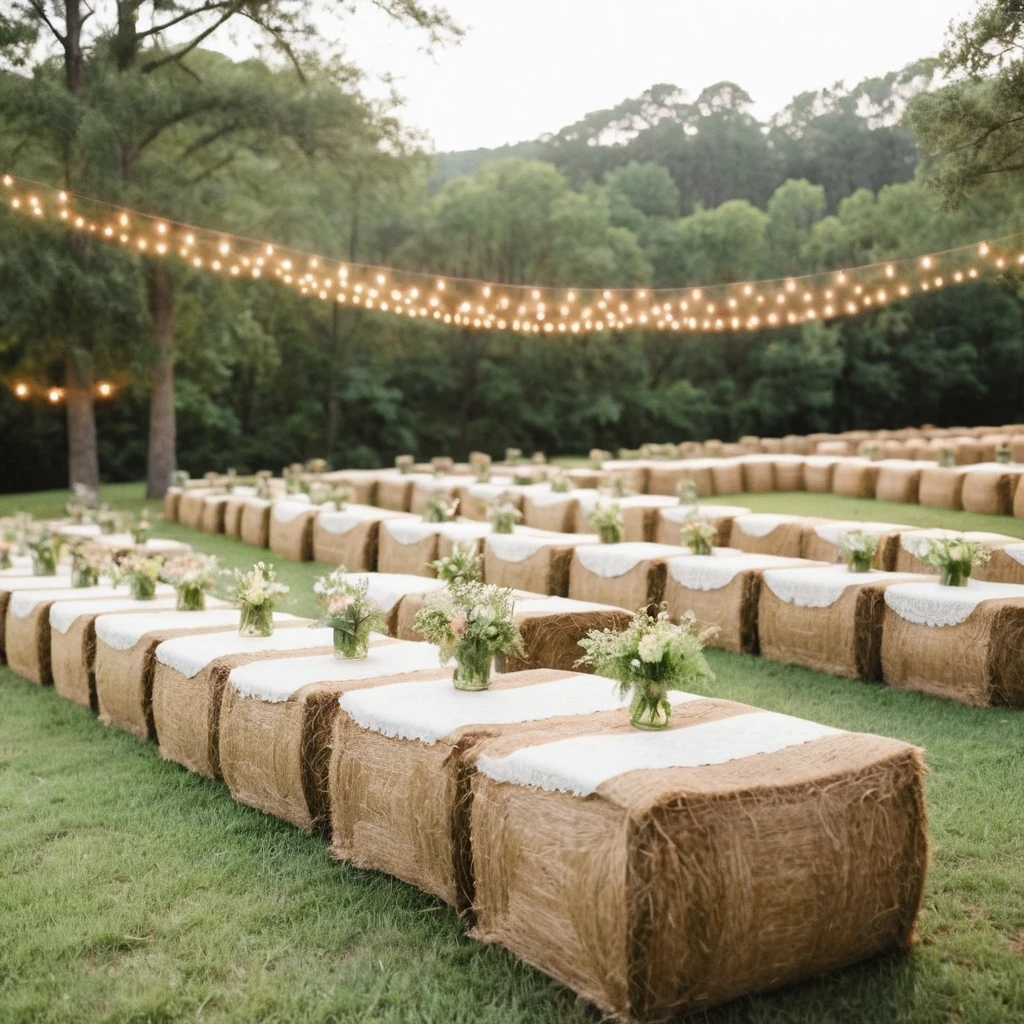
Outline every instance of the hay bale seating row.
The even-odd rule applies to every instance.
[[[95,617],[98,681],[135,675],[134,698],[142,703],[140,678],[152,667],[152,711],[134,710],[132,731],[149,718],[164,756],[208,776],[222,775],[236,799],[310,830],[330,831],[332,855],[402,877],[456,904],[482,940],[503,945],[609,1012],[658,1021],[668,1012],[703,1008],[759,989],[800,980],[911,942],[923,885],[927,846],[919,750],[901,742],[849,733],[728,702],[675,692],[673,727],[657,737],[634,732],[611,679],[547,670],[504,674],[486,694],[459,693],[430,646],[375,637],[366,660],[339,663],[331,654],[330,632],[281,615],[274,637],[247,640],[212,618],[237,612],[127,612],[114,600],[111,614]],[[752,930],[741,924],[752,910],[767,927]],[[785,855],[788,885],[780,886],[779,861]],[[689,920],[705,922],[698,930],[678,926]],[[771,936],[782,930],[789,938],[781,946]],[[114,660],[101,670],[104,647]]]

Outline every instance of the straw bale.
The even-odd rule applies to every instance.
[[[962,494],[964,482],[964,469],[957,467],[926,466],[921,473],[918,496],[918,502],[921,506],[954,509],[962,509]]]
[[[71,589],[71,581],[69,576],[63,575],[48,577],[21,576],[5,577],[0,573],[0,664],[6,663],[6,626],[9,604],[12,593],[16,590],[45,589]]]
[[[742,463],[737,459],[722,459],[716,461],[711,468],[714,490],[715,495],[739,494],[743,492],[744,484]]]
[[[205,532],[215,534],[224,532],[226,504],[228,495],[212,495],[204,498],[200,513],[199,528]]]
[[[308,505],[295,515],[289,515],[287,522],[280,518],[285,503],[278,503],[271,512],[268,525],[268,546],[272,553],[278,557],[299,561],[310,561],[313,556],[313,537],[314,523],[320,511],[318,506]]]
[[[576,600],[615,606],[632,610],[660,604],[664,596],[667,559],[688,553],[688,549],[676,546],[647,543],[631,543],[614,545],[593,545],[574,550],[570,561],[568,596]]]
[[[648,493],[648,487],[650,468],[658,463],[648,460],[630,460],[611,460],[604,463],[603,467],[604,475],[613,474],[623,478],[629,490],[635,493]]]
[[[831,493],[834,475],[836,467],[841,460],[836,456],[810,456],[804,462],[804,479],[806,491],[814,493]]]
[[[809,526],[826,521],[818,518],[774,513],[754,513],[749,515],[734,517],[731,527],[729,546],[745,552],[767,554],[783,557],[797,558],[801,556],[803,531]]]
[[[204,501],[206,497],[213,493],[210,489],[194,489],[182,493],[179,500],[177,521],[186,526],[196,529],[200,528]]]
[[[938,575],[938,569],[924,562],[918,555],[928,538],[941,537],[961,537],[967,540],[976,541],[993,551],[1003,547],[1020,545],[1020,540],[1007,535],[978,531],[961,532],[938,528],[932,529],[912,529],[908,528],[900,535],[900,542],[897,547],[894,567],[896,571]],[[971,576],[976,579],[996,579],[989,575],[992,566],[975,569]],[[1001,559],[997,564],[997,572],[999,565],[1005,565]]]
[[[1011,438],[1009,444],[1011,452],[1011,459],[1013,463],[1024,463],[1024,436],[1017,435]]]
[[[912,462],[906,459],[892,459],[881,462],[874,495],[877,500],[917,504],[918,494],[923,467],[920,462]]]
[[[371,506],[347,505],[341,512],[323,512],[313,521],[312,550],[314,560],[330,565],[343,566],[352,571],[374,571],[377,566],[380,523],[387,519],[403,517],[404,514]]]
[[[524,499],[523,489],[512,484],[511,478],[506,479],[492,478],[491,482],[484,484],[473,484],[467,487],[464,493],[460,509],[462,516],[475,521],[486,521],[488,517],[488,506],[497,499],[503,496],[518,509],[522,510]]]
[[[272,507],[270,502],[262,499],[250,498],[245,503],[242,508],[239,527],[239,539],[245,543],[258,548],[267,548],[269,541],[269,526]]]
[[[165,522],[170,523],[178,522],[178,516],[179,504],[182,493],[181,488],[171,487],[165,493],[163,503],[163,517]]]
[[[1013,467],[993,463],[970,469],[963,474],[963,484],[961,494],[961,505],[964,510],[973,513],[993,515],[1011,515],[1014,509],[1015,497],[1021,477],[1019,468],[1015,471]]]
[[[453,503],[461,504],[466,488],[474,481],[468,476],[448,476],[441,478],[432,477],[428,480],[424,481],[418,479],[414,481],[410,502],[410,511],[414,514],[422,516],[432,495],[438,492],[443,493]]]
[[[769,493],[776,490],[775,475],[775,463],[768,457],[750,457],[742,461],[743,491],[751,493]]]
[[[781,438],[767,438],[761,437],[758,451],[768,454],[782,454],[784,451],[784,440]]]
[[[713,469],[715,461],[706,459],[686,459],[652,464],[648,477],[648,493],[655,495],[676,495],[680,484],[687,480],[693,484],[699,497],[707,497],[716,493]]]
[[[553,532],[566,533],[573,532],[580,500],[571,492],[566,493],[528,494],[524,496],[522,508],[524,525],[531,528]]]
[[[426,523],[416,519],[410,520],[388,520],[381,524],[378,541],[378,570],[383,573],[418,575],[434,579],[437,573],[429,564],[438,558],[439,542],[439,524]]]
[[[1024,585],[1024,542],[1019,540],[993,549],[990,564],[982,569],[975,570],[973,576],[979,579],[1009,584]]]
[[[838,495],[857,498],[869,498],[874,497],[876,485],[880,470],[879,464],[860,459],[850,459],[837,463],[833,477],[832,492]]]
[[[895,571],[901,535],[914,529],[888,523],[851,521],[824,521],[805,526],[801,540],[801,554],[802,558],[829,563],[844,562],[845,557],[838,543],[842,533],[860,531],[876,536],[878,544],[872,563],[873,568],[885,571]]]
[[[344,488],[349,491],[351,503],[363,505],[374,505],[376,493],[381,475],[378,471],[361,471],[349,470],[347,471],[336,471],[322,474],[320,478],[322,482],[331,486]]]
[[[444,558],[452,555],[456,546],[470,547],[478,554],[482,554],[484,540],[492,531],[489,523],[461,519],[452,522],[441,524],[438,536],[438,558]]]
[[[809,438],[799,435],[790,434],[785,436],[782,440],[782,452],[786,454],[803,455],[807,455],[811,454],[812,446]]]
[[[409,474],[381,479],[378,483],[376,493],[376,504],[382,508],[406,512],[410,511],[413,487],[413,482]]]
[[[629,771],[607,780],[589,797],[495,779],[487,774],[543,756],[545,751],[515,752],[548,742],[540,731],[526,742],[517,736],[479,743],[469,787],[470,861],[477,939],[500,945],[568,987],[615,1019],[655,1022],[706,1009],[748,993],[788,985],[912,943],[927,867],[926,812],[920,751],[901,742],[867,735],[832,733],[801,745],[697,767]],[[725,728],[723,702],[702,701],[677,708],[670,730]],[[605,728],[609,734],[629,729],[619,724]]]
[[[834,440],[830,441],[822,441],[817,443],[814,450],[814,454],[845,457],[852,454],[852,447],[849,442],[841,440]]]
[[[483,573],[485,582],[522,591],[562,597],[569,596],[569,567],[573,551],[579,544],[593,544],[596,540],[595,536],[581,534],[565,535],[553,534],[532,536],[518,529],[514,535],[515,541],[506,540],[502,535],[489,535],[484,542],[484,557]]]
[[[565,472],[573,483],[574,487],[581,489],[593,489],[597,487],[604,476],[603,471],[591,469],[569,469]]]
[[[223,532],[226,536],[236,539],[240,539],[241,523],[243,508],[248,500],[248,496],[240,496],[232,494],[224,504],[224,513]]]
[[[658,509],[653,533],[648,539],[656,543],[675,545],[680,543],[682,525],[690,518],[699,517],[706,520],[717,528],[718,533],[714,545],[724,547],[728,545],[733,521],[738,515],[750,515],[751,509],[746,507],[710,504],[710,505],[679,506]]]

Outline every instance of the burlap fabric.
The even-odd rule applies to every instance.
[[[1009,515],[1013,513],[1015,497],[1021,477],[1020,472],[1013,472],[1006,467],[993,464],[967,470],[963,475],[963,484],[961,494],[961,505],[964,510],[973,513],[993,515]]]
[[[564,541],[560,540],[540,545],[535,553],[524,559],[515,561],[502,557],[501,550],[487,539],[484,545],[484,579],[487,583],[522,591],[564,597],[569,596],[569,570],[572,554],[579,541],[577,535],[566,535]]]
[[[617,576],[604,576],[589,569],[580,558],[579,551],[574,551],[570,560],[568,596],[572,599],[634,610],[660,604],[664,597],[666,578],[665,562],[669,558],[685,554],[687,550],[679,547],[650,545],[651,552],[640,560],[629,570]]]
[[[838,463],[835,468],[832,484],[832,493],[842,496],[857,498],[874,498],[876,484],[880,471],[880,464],[858,459],[849,459]]]
[[[312,550],[314,560],[330,565],[343,566],[352,571],[374,571],[377,567],[380,524],[386,519],[402,515],[393,511],[374,509],[367,506],[350,506],[344,511],[365,516],[342,532],[336,532],[324,526],[324,518],[319,516],[313,521]]]
[[[268,546],[273,554],[278,557],[298,561],[310,561],[313,556],[313,538],[314,524],[319,512],[319,506],[310,506],[286,522],[279,519],[272,509],[268,525]]]
[[[918,462],[912,464],[905,460],[888,460],[881,463],[875,489],[875,497],[879,500],[903,503],[917,503],[921,476],[923,471],[923,465]]]
[[[802,549],[802,538],[806,528],[825,521],[819,518],[766,514],[762,517],[737,517],[733,520],[730,533],[729,546],[745,552],[774,555],[779,557],[796,558],[801,557]],[[766,523],[772,519],[777,519],[777,525],[767,532],[762,533],[759,524],[755,532],[751,525]]]
[[[271,513],[271,502],[256,498],[248,498],[242,508],[239,527],[239,539],[243,542],[258,548],[267,548],[269,540],[269,525]]]
[[[202,531],[213,534],[223,533],[225,525],[225,515],[228,496],[224,495],[212,495],[203,499],[199,520],[199,527]]]

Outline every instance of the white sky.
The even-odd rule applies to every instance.
[[[422,37],[395,25],[378,12],[366,8],[343,23],[343,42],[350,59],[372,74],[391,72],[407,101],[403,120],[428,132],[438,150],[482,148],[533,138],[573,122],[589,111],[609,107],[659,81],[677,84],[694,97],[701,88],[721,80],[735,80],[755,99],[755,113],[764,118],[784,107],[795,94],[846,79],[849,83],[897,69],[917,58],[939,52],[950,19],[962,20],[976,8],[975,0],[512,0],[439,0],[468,32],[460,45],[439,50],[433,57],[421,52]]]

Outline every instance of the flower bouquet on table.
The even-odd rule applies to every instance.
[[[558,471],[550,478],[550,487],[553,493],[569,493],[574,489],[573,480],[563,471]]]
[[[121,516],[106,505],[100,507],[96,515],[96,522],[100,529],[100,533],[104,535],[110,535],[118,532],[121,527]]]
[[[369,597],[369,581],[365,579],[357,583],[347,580],[345,567],[339,567],[327,575],[319,578],[314,585],[314,591],[322,613],[314,625],[333,629],[334,655],[339,660],[363,658],[367,656],[370,634],[375,632],[382,633],[386,631],[386,618],[383,612]]]
[[[322,458],[311,458],[305,464],[305,471],[318,476],[327,470],[328,464],[326,460]]]
[[[938,569],[940,574],[940,584],[947,586],[966,586],[972,572],[973,568],[986,566],[991,559],[992,551],[979,542],[967,540],[959,537],[930,539],[920,557],[925,563]]]
[[[276,581],[276,575],[273,566],[260,561],[247,571],[235,570],[229,590],[229,597],[240,609],[239,635],[246,637],[268,637],[274,633],[273,613],[278,598],[289,592],[289,587]]]
[[[14,546],[13,542],[4,539],[0,539],[0,570],[10,569],[12,566],[12,555],[14,552]]]
[[[83,524],[87,520],[88,508],[84,503],[76,499],[66,503],[65,508],[66,514],[70,522],[75,525]]]
[[[272,496],[272,490],[270,482],[273,476],[272,471],[264,469],[259,471],[255,474],[255,496],[264,500],[269,500]]]
[[[699,498],[697,487],[695,483],[692,479],[684,479],[677,485],[676,492],[680,504],[696,506],[698,502]]]
[[[602,470],[604,462],[612,460],[612,453],[606,450],[594,448],[590,450],[588,457],[590,468],[596,470]]]
[[[394,463],[400,474],[405,475],[412,473],[415,463],[414,455],[409,454],[403,454],[395,457]]]
[[[234,468],[228,468],[225,475],[222,477],[220,482],[228,494],[232,494],[238,482],[237,470]]]
[[[489,481],[491,477],[492,460],[490,455],[482,452],[471,452],[469,459],[470,469],[477,483],[485,483]]]
[[[941,447],[938,451],[937,461],[939,466],[945,468],[950,468],[956,465],[956,453],[954,449],[950,447]]]
[[[73,588],[95,587],[104,573],[112,571],[113,567],[110,558],[110,552],[101,545],[93,541],[84,540],[71,545],[71,584]]]
[[[522,450],[518,448],[506,448],[505,455],[505,464],[512,466],[516,465],[522,457]]]
[[[31,556],[32,562],[33,576],[56,576],[57,566],[63,552],[64,544],[63,540],[52,532],[48,526],[37,524],[30,524],[25,530],[25,544]]]
[[[138,552],[130,552],[117,563],[114,572],[115,584],[127,583],[133,600],[153,600],[156,595],[156,585],[161,575],[163,559],[154,557],[148,557]]]
[[[595,506],[588,516],[588,520],[597,532],[601,543],[609,544],[622,542],[624,525],[620,506],[614,502],[606,505],[599,503]]]
[[[184,470],[176,470],[172,475],[172,485],[182,489],[186,488],[190,479],[190,475],[188,471]]]
[[[447,587],[430,593],[414,621],[414,630],[427,641],[438,645],[442,663],[454,659],[456,664],[453,680],[455,688],[465,690],[485,690],[489,685],[494,655],[499,654],[524,654],[522,637],[513,620],[514,598],[511,589],[471,582]]]
[[[12,545],[14,553],[20,555],[25,555],[29,553],[29,541],[34,528],[33,519],[31,514],[20,512],[12,517],[6,517],[0,521],[0,538]]]
[[[292,463],[281,472],[285,482],[285,490],[287,494],[297,494],[302,492],[303,488],[303,483],[302,476],[304,468],[302,463]]]
[[[629,496],[631,492],[626,475],[619,473],[611,473],[604,477],[598,488],[599,492],[607,497],[618,498],[623,498]]]
[[[149,514],[147,509],[143,509],[137,518],[132,523],[130,527],[130,531],[132,535],[134,544],[140,546],[145,544],[150,534],[151,526]]]
[[[715,626],[700,630],[694,618],[688,617],[678,624],[672,622],[664,608],[655,615],[639,610],[627,628],[620,632],[591,630],[579,643],[586,653],[581,663],[590,665],[598,675],[609,677],[619,682],[621,696],[630,698],[630,722],[635,728],[660,729],[669,725],[672,710],[667,694],[673,690],[683,690],[715,679],[703,655],[706,640],[716,632]]]
[[[205,609],[206,594],[215,588],[220,572],[220,563],[216,557],[197,553],[190,553],[177,556],[166,561],[162,568],[161,578],[176,589],[176,608],[180,611],[201,611]]]
[[[453,501],[449,495],[439,490],[431,493],[428,497],[422,517],[424,522],[433,523],[442,523],[447,522],[453,518],[457,509],[458,501]]]
[[[436,571],[438,579],[448,584],[457,585],[473,582],[479,582],[482,577],[482,558],[475,553],[471,545],[455,544],[451,555],[437,560],[430,563],[430,567]]]
[[[865,573],[871,570],[872,562],[878,548],[878,537],[859,530],[843,533],[839,539],[839,547],[845,558],[850,571],[856,573]]]
[[[1009,464],[1012,460],[1012,452],[1010,446],[1003,442],[996,447],[995,456],[995,461],[1000,464]]]
[[[506,493],[487,505],[487,517],[493,532],[499,534],[510,534],[514,532],[515,525],[522,519],[522,513]]]
[[[688,548],[695,555],[709,556],[713,553],[714,542],[717,538],[718,532],[715,526],[699,515],[694,515],[681,525],[681,539],[682,545]]]
[[[352,501],[352,492],[344,486],[334,486],[321,482],[314,482],[310,487],[309,495],[311,504],[317,506],[332,504],[337,511],[343,510],[347,504]]]

